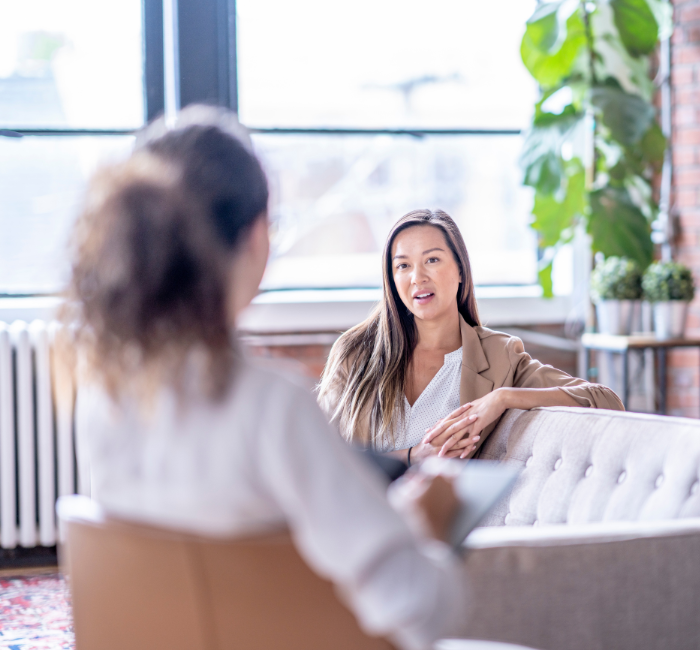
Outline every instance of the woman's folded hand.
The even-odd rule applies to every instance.
[[[446,456],[450,458],[465,458],[476,449],[476,443],[481,437],[481,432],[490,424],[500,418],[508,407],[505,393],[502,389],[498,389],[463,406],[463,415],[458,421],[465,423],[460,430],[455,424],[442,431],[441,427],[435,428],[426,436],[432,445],[440,445],[439,456]],[[465,442],[470,440],[472,444]]]
[[[410,456],[414,462],[433,456],[441,455],[453,458],[459,457],[466,450],[468,454],[473,450],[479,439],[478,434],[469,436],[469,428],[475,420],[468,411],[472,404],[468,404],[460,407],[439,421],[431,428],[426,431],[426,435],[419,445],[415,445]],[[448,453],[441,454],[442,447],[451,438],[455,438],[455,443]]]
[[[467,458],[476,448],[476,444],[480,439],[480,435],[484,428],[499,418],[507,408],[504,391],[496,390],[478,399],[464,405],[440,421],[431,429],[427,433],[421,444],[429,444],[433,448],[437,448],[437,455],[452,458]]]

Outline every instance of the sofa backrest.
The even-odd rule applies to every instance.
[[[523,473],[510,494],[505,497],[485,520],[484,525],[525,525],[579,523],[607,521],[670,519],[700,516],[700,420],[582,408],[549,407],[527,411],[511,410],[505,414],[480,451],[479,458],[513,463],[522,467]]]

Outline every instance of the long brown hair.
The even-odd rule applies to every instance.
[[[115,397],[128,389],[139,397],[151,395],[163,382],[181,388],[192,363],[202,370],[201,387],[211,397],[221,397],[230,380],[234,358],[228,309],[232,256],[255,221],[267,212],[268,184],[258,160],[236,126],[234,115],[223,110],[196,106],[185,109],[171,129],[162,120],[153,124],[138,140],[137,149],[126,162],[106,167],[91,180],[83,210],[77,221],[72,241],[73,267],[62,318],[72,339],[66,349],[80,352],[83,368]]]
[[[408,370],[417,341],[417,333],[413,315],[402,302],[394,282],[392,262],[392,246],[398,234],[411,227],[428,225],[438,228],[442,232],[460,270],[462,280],[456,297],[459,313],[469,325],[478,327],[480,323],[468,253],[462,236],[455,221],[445,211],[421,209],[409,212],[395,223],[385,243],[382,260],[383,270],[383,295],[380,303],[366,320],[344,333],[334,345],[323,373],[319,387],[319,401],[339,427],[346,440],[376,448],[386,436],[393,437],[395,418],[403,399]]]

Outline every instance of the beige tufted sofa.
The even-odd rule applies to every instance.
[[[470,615],[470,637],[518,643],[543,650],[700,650],[700,421],[679,418],[578,408],[548,408],[507,412],[478,455],[482,458],[515,463],[523,468],[522,476],[511,492],[468,539],[466,560],[475,604]]]

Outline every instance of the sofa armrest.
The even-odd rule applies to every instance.
[[[467,540],[466,564],[473,596],[469,620],[469,638],[517,643],[544,650],[629,650],[665,648],[697,650],[700,642],[700,518],[684,520],[598,523],[575,526],[499,527],[477,529]]]

